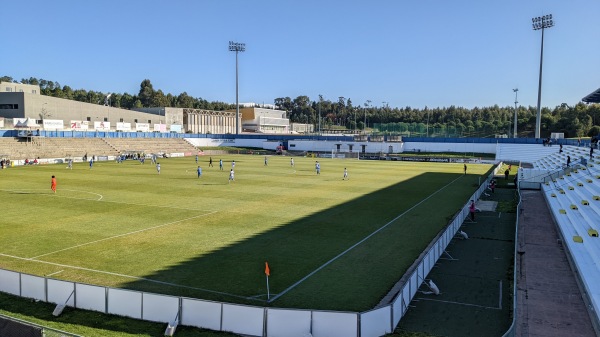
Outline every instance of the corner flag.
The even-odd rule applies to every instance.
[[[270,300],[270,294],[269,283],[270,269],[268,263],[269,262],[265,262],[265,272],[266,276],[267,294],[267,299]]]

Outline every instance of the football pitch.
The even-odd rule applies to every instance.
[[[96,162],[91,170],[87,163],[76,163],[71,171],[64,164],[16,167],[0,171],[0,268],[77,282],[213,300],[263,306],[359,311],[371,309],[387,293],[434,237],[466,202],[476,189],[480,178],[490,171],[491,165],[469,165],[468,174],[463,175],[463,165],[385,161],[367,161],[294,157],[294,167],[289,157],[269,156],[267,166],[263,156],[241,155],[212,156],[214,167],[208,167],[208,156],[200,157],[198,165],[193,157],[160,159],[160,175],[151,161]],[[266,292],[265,261],[270,265],[270,300]],[[57,194],[50,190],[50,179],[54,174],[58,182]],[[235,161],[235,181],[228,181],[231,162]],[[321,175],[315,173],[315,160],[321,163]],[[202,176],[197,178],[197,165],[202,166]],[[348,169],[349,179],[343,180],[344,167]],[[219,159],[223,160],[223,170],[219,170]]]

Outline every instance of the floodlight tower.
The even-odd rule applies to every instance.
[[[518,102],[517,98],[518,94],[518,88],[513,89],[513,91],[514,93],[515,91],[515,101],[514,122],[513,138],[517,138],[517,106]]]
[[[543,51],[544,43],[544,30],[547,28],[553,27],[554,23],[552,19],[552,14],[539,17],[532,18],[532,22],[533,30],[542,30],[541,45],[539,79],[538,91],[537,110],[536,121],[535,138],[540,138],[541,126],[541,102],[542,80]]]
[[[245,50],[245,43],[239,43],[231,41],[229,41],[229,51],[234,51],[236,55],[236,135],[240,134],[239,133],[239,101],[238,70],[238,53],[240,52],[244,52]]]
[[[365,104],[364,102],[365,109],[364,118],[363,133],[366,134],[367,123],[366,118],[367,110],[370,106],[371,102],[371,100],[367,100]]]
[[[321,135],[321,104],[323,100],[323,97],[320,93],[319,95],[318,112],[318,134]]]

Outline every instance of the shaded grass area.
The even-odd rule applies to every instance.
[[[410,336],[409,332],[418,332],[438,336],[502,336],[510,325],[512,316],[512,283],[514,244],[515,214],[503,212],[498,209],[494,212],[482,212],[477,214],[475,223],[466,223],[460,228],[469,235],[469,240],[454,239],[446,250],[455,260],[440,260],[428,277],[433,280],[440,289],[441,294],[437,296],[420,293],[416,295],[406,316],[401,320],[395,335]],[[485,199],[499,202],[510,203],[514,201],[514,189],[500,189]],[[422,287],[422,291],[429,290]]]
[[[15,318],[47,327],[87,337],[150,337],[163,336],[166,328],[166,324],[154,323],[88,311],[66,308],[61,316],[56,317],[51,314],[56,305],[21,298],[0,292],[0,313]],[[180,326],[176,332],[176,336],[181,337],[229,337],[238,336],[233,334]]]

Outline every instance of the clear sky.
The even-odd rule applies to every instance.
[[[532,30],[531,17],[552,14],[556,25],[545,32],[542,106],[554,107],[564,102],[572,106],[600,86],[600,0],[514,0],[492,1],[470,0],[360,0],[335,1],[331,0],[183,0],[165,1],[143,0],[67,1],[28,0],[24,1],[2,1],[0,8],[0,73],[17,79],[34,77],[57,81],[77,89],[138,94],[141,80],[149,78],[155,88],[174,95],[183,92],[212,101],[235,102],[235,54],[227,50],[229,40],[246,43],[246,52],[239,54],[240,102],[272,103],[276,97],[307,95],[315,101],[321,93],[325,99],[336,101],[340,95],[352,99],[354,105],[362,105],[369,99],[375,107],[387,102],[391,107],[421,107],[514,105],[513,88],[519,88],[519,104],[535,106],[537,101],[541,32]]]

